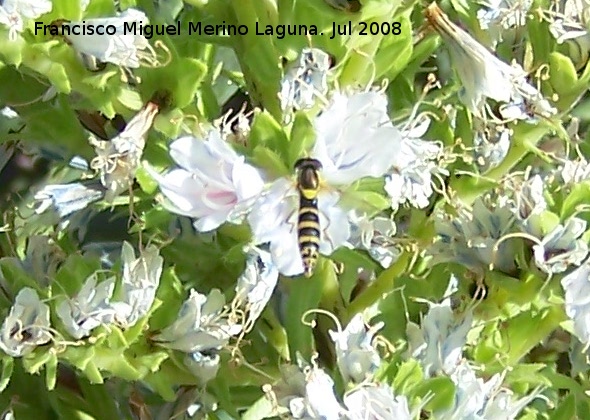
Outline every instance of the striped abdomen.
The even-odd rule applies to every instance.
[[[295,164],[295,168],[298,172],[298,187],[300,198],[299,205],[298,228],[298,240],[299,248],[304,270],[304,276],[308,278],[312,276],[318,258],[320,239],[320,230],[318,204],[317,198],[320,186],[319,175],[319,171],[322,167],[320,161],[309,158],[304,158],[299,160]]]
[[[311,199],[305,198],[301,193],[300,200],[300,204],[298,220],[298,240],[300,252],[304,268],[304,276],[308,278],[312,276],[314,270],[317,262],[319,250],[320,233],[319,216],[317,202],[317,198]]]

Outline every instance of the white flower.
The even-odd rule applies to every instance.
[[[402,130],[401,150],[396,156],[393,162],[393,171],[385,177],[385,190],[390,197],[392,209],[397,210],[401,204],[408,203],[417,208],[426,208],[429,203],[429,197],[433,194],[431,174],[436,171],[441,171],[434,162],[439,156],[442,151],[442,145],[437,142],[422,141],[421,137],[427,132],[430,122],[428,118],[419,117],[415,121],[411,121]]]
[[[23,259],[16,257],[3,257],[1,261],[10,261],[19,266],[42,287],[48,286],[65,257],[63,252],[53,239],[47,236],[39,235],[34,235],[27,238],[26,253]]]
[[[3,0],[0,6],[0,23],[9,27],[9,41],[15,41],[18,33],[23,32],[25,19],[36,19],[52,10],[52,1],[48,0]]]
[[[83,22],[62,23],[65,25],[92,25],[96,26],[101,25],[105,27],[112,24],[116,29],[116,33],[112,35],[105,34],[81,35],[65,35],[68,40],[77,52],[94,57],[103,62],[107,62],[130,68],[138,68],[142,59],[152,63],[155,59],[155,53],[144,36],[139,34],[139,30],[125,33],[124,28],[125,23],[147,24],[148,20],[144,12],[131,8],[119,13],[117,17],[87,19]]]
[[[375,333],[385,325],[382,321],[371,328],[367,328],[364,323],[362,314],[356,314],[343,331],[329,331],[330,338],[335,343],[337,363],[343,378],[346,382],[350,380],[359,383],[371,376],[379,366],[381,361],[378,353],[372,344]]]
[[[208,354],[200,352],[194,352],[185,356],[184,363],[188,370],[196,377],[200,380],[201,384],[205,384],[217,376],[220,365],[220,356],[217,354]]]
[[[477,16],[481,29],[490,33],[492,38],[495,42],[502,40],[502,31],[509,29],[526,25],[526,16],[532,4],[532,0],[490,0],[484,3],[485,9],[478,9]]]
[[[46,343],[50,341],[52,337],[50,330],[50,316],[49,307],[40,301],[36,291],[31,288],[25,287],[19,291],[7,317],[4,320],[0,332],[0,349],[12,357],[20,357],[31,353],[35,347]]]
[[[586,0],[564,0],[556,3],[563,6],[562,12],[554,13],[556,18],[553,19],[549,27],[550,32],[555,38],[558,43],[563,43],[564,41],[583,38],[583,44],[586,48],[590,47],[590,34],[588,28],[588,23],[590,23],[590,3]]]
[[[102,187],[95,185],[85,185],[81,183],[72,183],[68,184],[55,184],[47,185],[34,195],[34,200],[42,201],[35,210],[38,215],[44,212],[50,207],[53,207],[60,217],[64,218],[77,211],[84,209],[90,204],[101,199],[105,193]]]
[[[402,134],[391,122],[387,112],[387,97],[381,92],[363,92],[351,94],[345,94],[337,92],[333,96],[329,105],[314,121],[314,126],[316,134],[316,141],[310,156],[320,161],[322,165],[322,177],[330,185],[348,185],[364,177],[380,177],[388,170],[400,152]]]
[[[391,419],[400,420],[410,420],[415,418],[409,410],[407,398],[404,396],[394,396],[392,389],[388,385],[367,383],[360,386],[345,395],[343,399],[348,411],[345,418],[352,420],[387,420]]]
[[[534,260],[536,265],[542,270],[547,273],[560,273],[566,271],[570,265],[580,265],[588,254],[588,246],[583,237],[581,237],[586,230],[586,221],[575,217],[568,219],[565,225],[558,225],[548,234],[542,239],[541,244],[537,244],[533,246]]]
[[[96,273],[87,278],[87,279],[77,296],[72,299],[68,298],[59,303],[56,308],[57,315],[62,321],[68,333],[77,339],[88,336],[93,330],[101,325],[113,323],[115,312],[110,304],[110,300],[114,291],[115,281],[114,277],[108,279],[97,285],[97,277]]]
[[[347,243],[353,248],[358,248],[367,250],[370,256],[384,268],[387,268],[398,259],[402,252],[399,248],[394,245],[393,238],[397,229],[395,223],[391,218],[377,217],[370,219],[365,215],[359,216],[355,210],[348,213],[351,233]]]
[[[566,276],[561,280],[561,284],[564,290],[565,296],[565,310],[569,318],[573,320],[574,327],[573,328],[574,333],[584,345],[590,344],[590,266],[587,262]]]
[[[245,162],[244,157],[237,154],[223,139],[218,130],[210,130],[205,141],[190,136],[182,137],[174,141],[170,147],[170,155],[180,167],[172,170],[162,176],[147,168],[159,184],[162,192],[167,199],[162,204],[171,212],[197,219],[194,223],[195,228],[202,233],[215,229],[225,222],[239,222],[262,190],[264,183],[258,170]]]
[[[541,213],[547,209],[547,204],[543,195],[545,182],[540,175],[535,175],[527,179],[519,182],[514,177],[510,181],[506,181],[504,188],[505,192],[499,200],[500,205],[504,205],[509,206],[515,215],[522,221],[524,226],[527,226],[527,221],[531,216],[543,214]]]
[[[319,95],[325,95],[328,89],[327,84],[327,77],[330,66],[330,56],[321,50],[316,48],[304,48],[298,58],[296,62],[291,64],[285,74],[281,82],[281,89],[280,93],[281,105],[284,113],[290,108],[299,109],[307,109],[313,107],[315,101],[315,97]]]
[[[279,274],[277,267],[273,263],[270,253],[254,247],[252,247],[249,251],[245,270],[238,279],[236,287],[236,295],[234,302],[245,305],[248,314],[244,325],[251,327],[261,314],[271,297],[277,283]]]
[[[485,117],[485,98],[508,104],[499,110],[504,118],[514,118],[528,120],[532,118],[532,114],[550,118],[558,112],[549,103],[535,88],[526,82],[526,72],[517,64],[510,66],[500,60],[479,43],[466,32],[450,21],[436,3],[432,3],[426,10],[426,15],[429,22],[445,41],[449,48],[459,79],[464,86],[460,98],[472,113],[479,117]]]
[[[129,189],[144,150],[147,134],[160,108],[156,104],[149,102],[132,118],[121,133],[110,141],[102,141],[91,137],[90,142],[94,147],[97,155],[90,164],[91,168],[100,171],[101,183],[107,190],[104,200],[111,202],[116,196]]]
[[[298,358],[299,368],[292,366],[283,367],[283,381],[275,386],[278,403],[279,405],[288,409],[293,418],[298,419],[312,419],[339,420],[344,418],[345,410],[338,401],[334,392],[334,382],[324,371],[316,366],[305,366],[304,362]]]
[[[425,376],[431,377],[441,373],[450,374],[455,370],[462,356],[463,347],[466,342],[467,334],[471,328],[473,317],[471,311],[459,317],[455,315],[451,307],[451,301],[448,296],[439,305],[428,301],[429,309],[427,315],[422,318],[420,327],[410,321],[407,326],[407,334],[412,357],[418,359],[424,368]],[[451,276],[449,288],[457,281],[455,277]]]
[[[399,130],[393,126],[387,115],[387,100],[383,94],[374,92],[363,92],[347,96],[339,93],[335,94],[329,107],[315,120],[316,140],[310,157],[319,160],[323,166],[320,172],[321,184],[317,200],[318,204],[320,227],[319,253],[329,255],[337,248],[345,244],[350,234],[349,225],[346,214],[340,203],[341,194],[337,188],[348,185],[364,177],[382,177],[390,166],[399,150],[401,138]],[[299,194],[292,178],[280,178],[274,182],[266,192],[255,203],[248,218],[256,244],[270,242],[270,249],[273,259],[282,275],[293,276],[303,273],[303,265],[299,253],[297,238],[297,213]]]
[[[190,296],[183,304],[174,323],[163,330],[152,339],[163,346],[187,353],[202,352],[223,347],[228,343],[231,336],[239,334],[242,330],[241,326],[234,323],[229,319],[225,305],[225,296],[217,289],[213,289],[207,297],[191,288]]]
[[[259,244],[269,242],[272,258],[280,273],[287,276],[293,276],[303,273],[303,264],[299,254],[297,235],[297,211],[299,194],[292,182],[285,178],[280,178],[272,184],[269,190],[256,201],[248,216],[248,221],[251,227],[255,243]],[[344,245],[349,235],[348,221],[344,210],[337,206],[340,196],[337,192],[321,190],[319,194],[318,201],[319,221],[321,229],[319,249],[322,254],[329,255],[337,248]]]
[[[496,125],[490,122],[484,122],[477,119],[474,122],[475,129],[473,140],[475,158],[477,163],[484,172],[499,165],[504,159],[508,153],[511,142],[512,131],[501,124]]]
[[[514,228],[515,217],[511,210],[505,206],[498,205],[487,197],[478,197],[474,203],[472,212],[462,208],[454,219],[441,211],[435,212],[435,229],[439,237],[437,242],[430,248],[430,254],[434,256],[437,263],[449,261],[453,261],[463,265],[481,274],[493,263],[494,268],[506,273],[512,272],[515,268],[514,258],[516,253],[514,241],[503,241],[494,252],[497,241]]]
[[[462,363],[451,376],[451,380],[456,384],[454,406],[442,413],[437,413],[436,418],[442,420],[470,419],[477,420],[513,420],[528,403],[538,396],[541,391],[537,388],[527,396],[513,402],[510,397],[510,391],[501,387],[503,375],[496,374],[486,382],[482,379],[476,377],[475,373],[467,363]]]
[[[159,254],[158,248],[153,245],[148,246],[145,250],[141,251],[139,258],[135,259],[135,253],[133,247],[127,242],[123,242],[121,258],[123,262],[122,295],[121,300],[113,303],[113,306],[116,312],[116,321],[125,327],[129,327],[135,324],[138,320],[146,315],[152,307],[162,272],[163,259]]]
[[[573,161],[569,160],[565,161],[562,167],[556,171],[560,173],[563,180],[566,185],[574,185],[587,180],[590,179],[590,164],[583,158],[581,158]]]

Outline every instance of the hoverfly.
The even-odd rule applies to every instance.
[[[307,279],[312,276],[318,259],[320,239],[320,229],[318,203],[317,199],[320,186],[319,172],[322,168],[321,164],[318,160],[310,158],[302,158],[295,163],[294,167],[297,172],[297,188],[300,197],[299,200],[298,223],[297,227],[298,231],[298,243],[301,257],[304,269],[304,275]]]

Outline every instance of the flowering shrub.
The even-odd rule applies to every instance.
[[[441,419],[590,418],[590,339],[589,170],[590,2],[582,0],[405,2],[383,0],[207,1],[5,0],[0,7],[0,208],[3,218],[0,229],[0,419],[150,418]]]

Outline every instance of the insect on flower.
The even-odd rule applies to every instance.
[[[300,194],[298,220],[298,241],[300,253],[304,268],[304,275],[308,278],[312,276],[318,258],[320,235],[320,230],[318,204],[318,196],[320,184],[319,172],[322,168],[321,164],[318,160],[309,158],[302,158],[297,161],[294,166],[298,173],[298,177],[297,188]]]
[[[345,245],[350,235],[350,225],[347,214],[351,207],[372,206],[356,194],[348,195],[346,190],[357,181],[365,177],[379,177],[385,174],[400,149],[401,135],[387,115],[387,99],[381,92],[346,92],[333,94],[329,105],[314,121],[316,140],[307,160],[297,163],[298,180],[288,176],[276,179],[259,196],[247,216],[255,245],[268,243],[273,261],[283,276],[311,275],[312,270],[305,267],[301,253],[301,244],[308,240],[299,241],[297,213],[303,190],[305,198],[310,201],[316,200],[318,222],[311,225],[322,232],[311,243],[317,242],[317,252],[329,256],[338,248]],[[307,214],[302,221],[309,221]],[[310,160],[318,163],[310,166]],[[321,167],[321,179],[318,175]],[[298,259],[293,257],[299,253]]]

